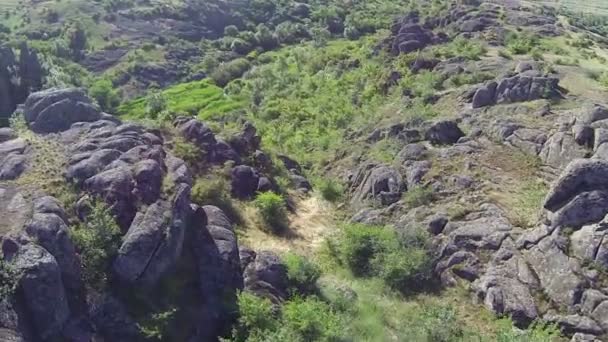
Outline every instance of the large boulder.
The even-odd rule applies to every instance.
[[[83,90],[72,88],[67,89],[51,89],[34,93],[27,98],[24,108],[24,114],[26,121],[32,130],[38,133],[50,133],[63,131],[69,129],[72,124],[78,122],[89,122],[101,119],[101,111],[97,106],[93,105],[91,99],[87,97]]]
[[[193,250],[198,271],[199,283],[204,308],[200,324],[214,328],[205,330],[205,338],[212,338],[226,331],[234,319],[237,305],[237,292],[243,288],[243,281],[236,235],[232,229],[232,225],[227,217],[219,208],[211,206],[200,207],[192,205],[192,214],[190,222],[191,236],[187,242],[188,246]]]
[[[231,185],[232,193],[235,197],[242,198],[250,198],[254,195],[257,190],[259,181],[259,175],[257,171],[252,167],[244,165],[240,165],[233,168],[231,172]]]
[[[255,259],[248,264],[244,271],[244,289],[257,295],[268,299],[277,304],[285,300],[288,295],[288,287],[287,268],[276,254],[266,251],[260,251],[255,255]]]
[[[465,135],[462,131],[458,126],[456,122],[452,121],[440,121],[435,123],[430,127],[427,130],[425,134],[425,139],[429,141],[434,144],[442,145],[447,144],[452,144],[456,143],[459,139]]]
[[[21,274],[19,286],[24,298],[26,309],[30,316],[38,336],[43,340],[58,338],[70,315],[67,298],[62,280],[60,267],[54,257],[42,247],[30,243],[21,246],[12,259],[16,268]]]
[[[371,199],[386,204],[394,203],[402,194],[406,187],[400,174],[397,170],[389,166],[383,165],[377,165],[369,164],[361,167],[358,171],[353,181],[352,196],[352,203],[361,203]]]
[[[544,208],[551,212],[552,221],[554,226],[565,225],[576,227],[601,220],[608,211],[607,195],[608,185],[606,181],[608,174],[608,162],[602,160],[592,159],[577,159],[570,163],[555,182],[546,197],[544,203]]]
[[[137,214],[124,238],[123,243],[114,262],[113,269],[119,280],[129,284],[140,284],[146,287],[150,287],[156,284],[160,277],[172,269],[177,261],[181,254],[186,228],[190,212],[190,188],[186,185],[180,185],[171,201],[160,200],[150,206],[144,211]]]

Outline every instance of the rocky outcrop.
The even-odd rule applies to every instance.
[[[391,204],[399,200],[406,187],[399,172],[390,166],[380,165],[368,164],[360,167],[353,179],[351,189],[351,200],[353,204],[362,203],[369,200],[373,200],[386,205]]]
[[[577,159],[568,165],[553,185],[544,202],[544,208],[548,210],[552,226],[566,226],[578,228],[586,224],[600,221],[608,212],[608,189],[605,180],[608,173],[608,162],[594,159]]]
[[[270,300],[276,304],[280,303],[286,299],[288,294],[287,290],[288,286],[287,269],[278,256],[272,252],[260,251],[248,263],[244,269],[244,286],[245,290]]]
[[[24,108],[24,116],[26,121],[34,132],[41,133],[51,133],[63,131],[69,129],[72,124],[78,122],[89,122],[101,119],[101,111],[86,95],[83,90],[75,89],[51,89],[31,94],[27,99]]]
[[[478,88],[475,93],[472,99],[473,108],[485,107],[490,105],[530,101],[538,99],[549,99],[562,97],[560,90],[558,78],[550,76],[530,75],[523,73],[510,77],[504,78],[498,81],[492,81]]]
[[[235,318],[236,298],[237,291],[243,289],[243,281],[237,239],[230,221],[219,208],[211,206],[200,207],[192,205],[193,214],[190,221],[191,237],[186,243],[193,251],[199,275],[199,284],[205,309],[201,316],[201,323],[213,329],[208,329],[199,337],[209,339],[226,331]]]
[[[440,121],[435,123],[430,127],[427,130],[425,134],[425,139],[431,142],[431,143],[439,145],[452,144],[456,143],[464,134],[455,121]]]
[[[118,279],[128,284],[140,284],[146,287],[151,287],[170,269],[174,266],[181,254],[185,233],[190,215],[190,188],[186,185],[180,185],[171,201],[161,200],[151,205],[144,211],[137,214],[125,236],[114,263],[113,269]]]
[[[23,103],[30,92],[41,89],[44,72],[42,68],[36,51],[29,48],[27,43],[23,42],[20,47],[20,51],[19,60],[17,61],[12,48],[5,46],[0,46],[0,124],[4,125],[8,124],[8,119],[19,104]]]

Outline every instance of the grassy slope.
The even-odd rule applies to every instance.
[[[163,96],[167,99],[167,110],[172,113],[190,115],[198,115],[202,117],[208,117],[214,115],[229,112],[241,108],[244,104],[237,99],[225,96],[223,90],[215,85],[211,84],[206,80],[179,84],[168,88],[162,91]],[[146,117],[146,106],[147,100],[144,96],[140,98],[123,104],[118,108],[118,113],[129,119],[142,119]]]

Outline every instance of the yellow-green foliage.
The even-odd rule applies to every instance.
[[[162,91],[163,98],[166,98],[166,110],[178,114],[196,115],[207,116],[219,113],[227,113],[238,109],[242,107],[242,102],[237,99],[225,95],[222,89],[205,80],[179,84],[168,88]],[[122,104],[118,109],[118,113],[129,118],[146,118],[147,98],[142,97],[135,100]]]

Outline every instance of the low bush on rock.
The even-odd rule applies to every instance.
[[[120,246],[121,240],[121,231],[107,207],[98,201],[92,204],[90,213],[87,216],[85,222],[70,231],[72,239],[81,257],[83,268],[83,275],[86,283],[94,287],[104,287],[106,280],[106,272],[113,258],[116,254]]]
[[[272,192],[259,193],[254,202],[254,206],[258,209],[261,216],[268,229],[272,232],[277,234],[283,232],[287,227],[287,215],[284,198],[280,195]]]

